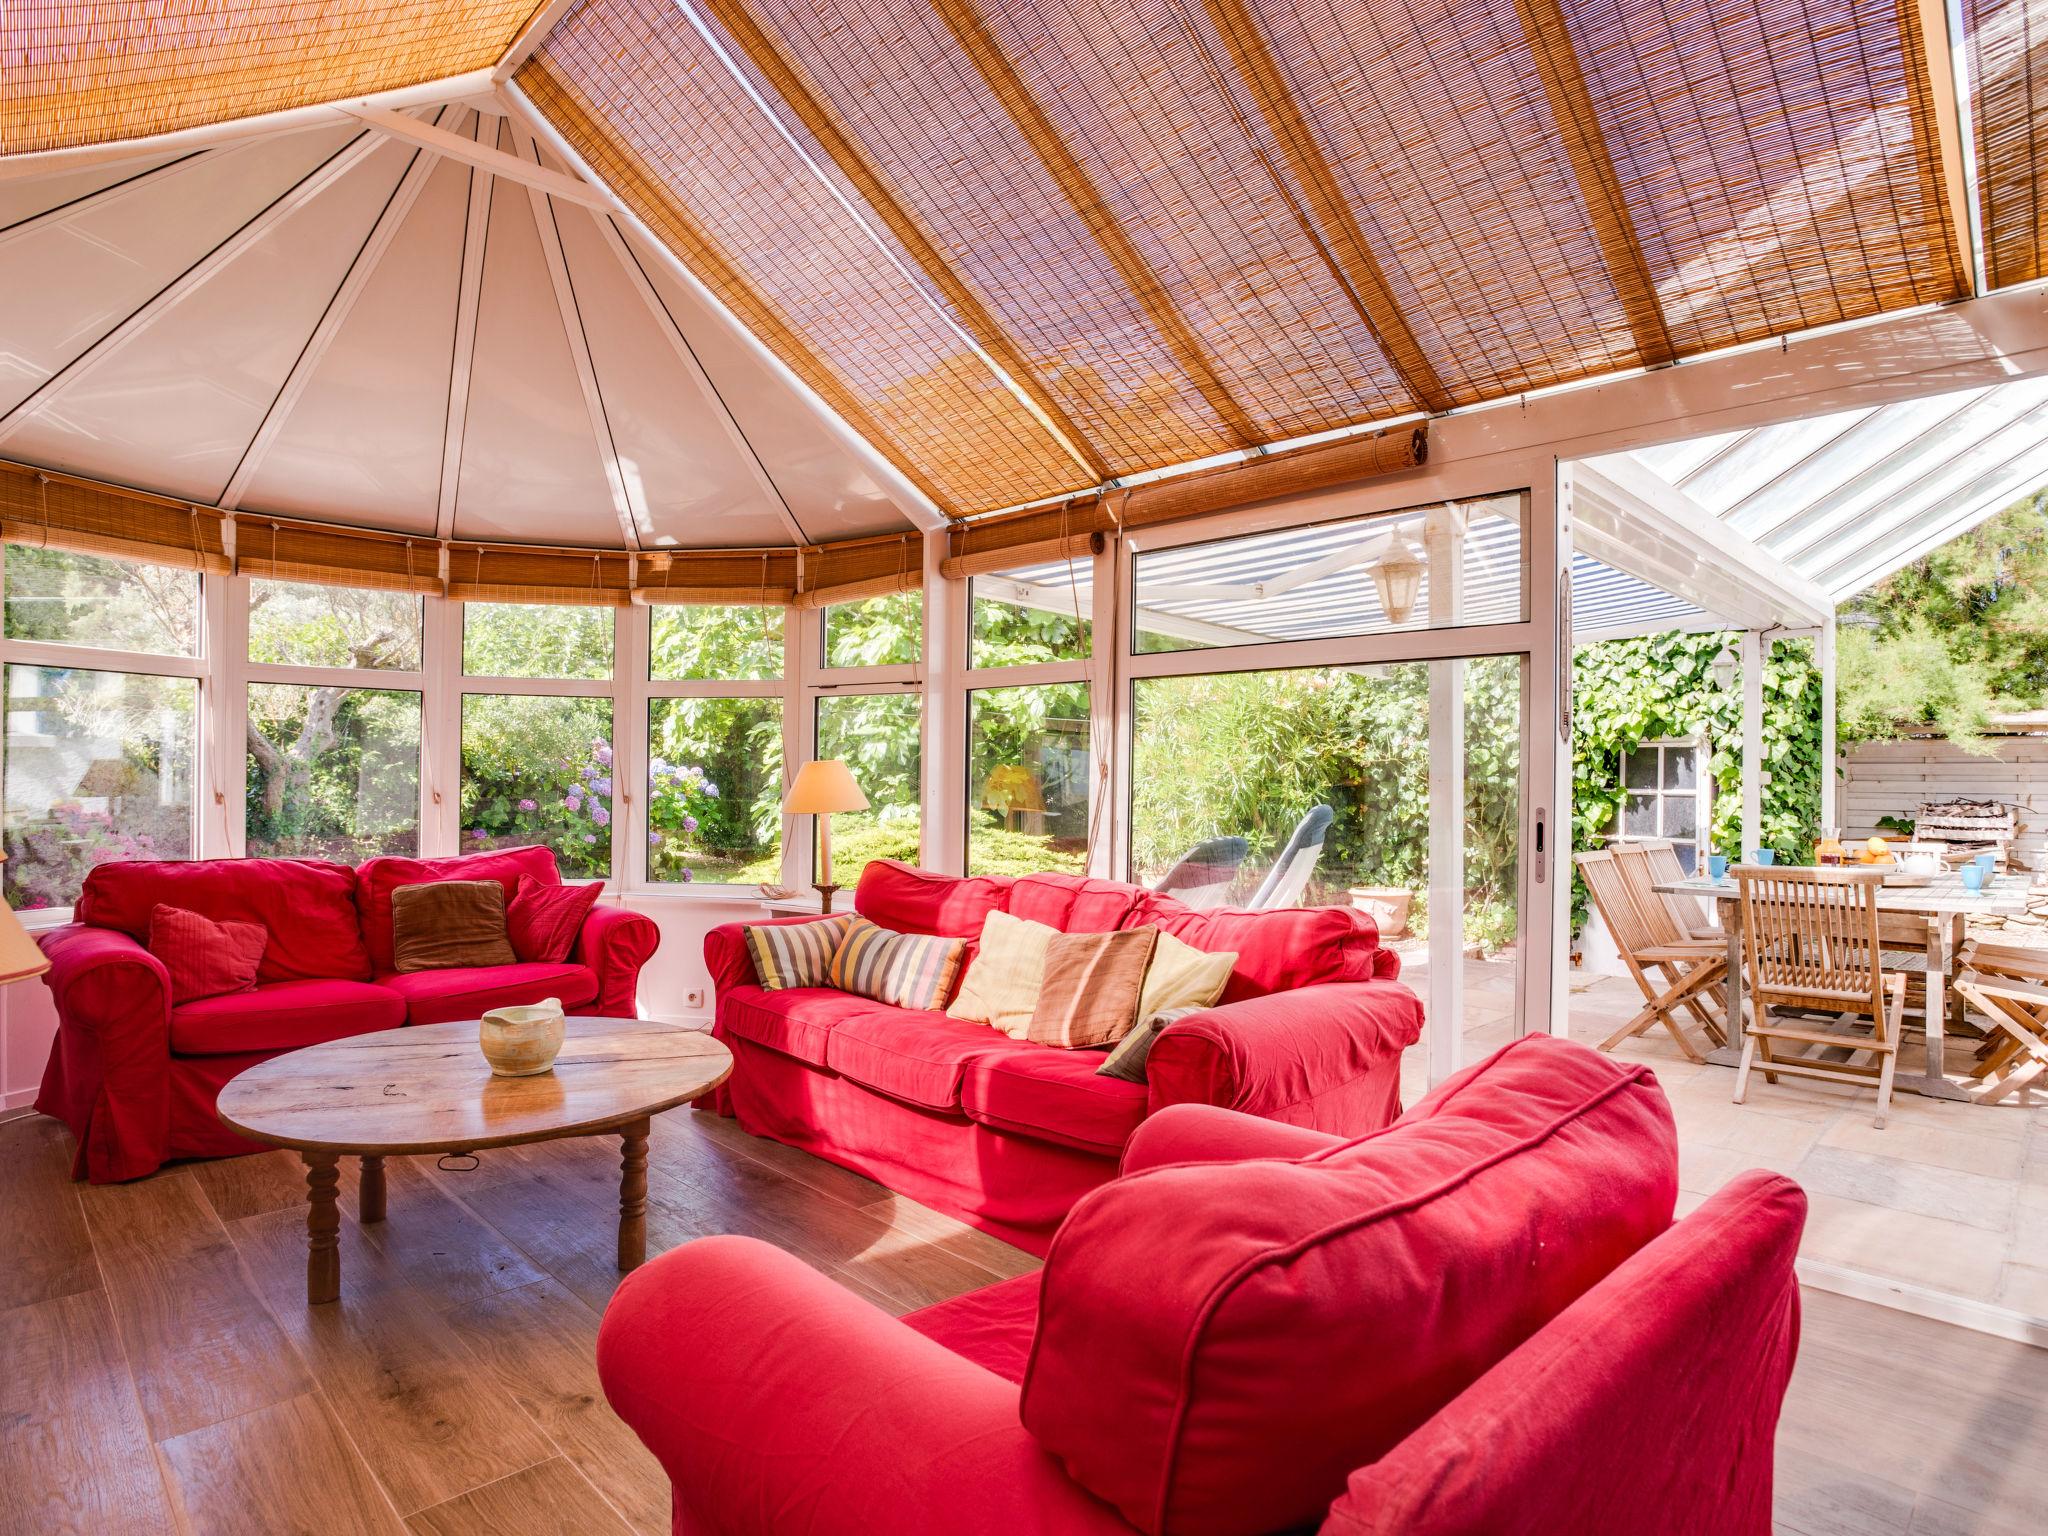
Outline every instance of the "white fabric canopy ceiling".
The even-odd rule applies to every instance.
[[[660,548],[780,546],[897,532],[911,526],[856,454],[646,246],[594,209],[360,125],[325,126],[0,185],[0,457],[205,503],[445,538]],[[421,122],[561,171],[514,122],[458,103],[413,114]]]

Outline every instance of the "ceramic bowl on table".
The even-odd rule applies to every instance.
[[[558,999],[548,998],[536,1004],[504,1007],[486,1012],[479,1023],[479,1045],[494,1075],[512,1077],[536,1075],[550,1071],[564,1041],[566,1029],[563,1009]]]

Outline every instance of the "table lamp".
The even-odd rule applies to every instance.
[[[782,810],[791,815],[814,815],[817,819],[817,867],[814,887],[820,892],[823,912],[830,914],[837,886],[832,882],[830,817],[833,813],[866,810],[870,804],[843,760],[833,759],[808,761],[800,768],[785,797]]]
[[[11,907],[0,901],[0,984],[34,977],[50,970],[50,961],[26,930]],[[4,862],[5,855],[0,853],[0,862]]]

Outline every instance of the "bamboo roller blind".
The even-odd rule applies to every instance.
[[[2029,0],[1966,0],[1964,7],[1985,261],[1989,280],[1996,286],[2032,281],[2048,271],[2048,204],[2038,180],[2043,153],[2048,150],[2048,13]]]
[[[150,135],[422,83],[496,64],[540,0],[362,0],[322,5],[290,0],[8,0],[0,6],[0,153],[36,151]]]
[[[1944,197],[1916,0],[1850,6],[1845,0],[1480,0],[1426,8],[1382,0],[695,0],[697,23],[662,0],[582,0],[518,77],[545,114],[744,319],[956,516],[1082,490],[1102,479],[1420,409],[1439,410],[1962,294],[1967,287]]]

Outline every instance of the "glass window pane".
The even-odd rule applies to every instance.
[[[113,860],[190,858],[195,846],[193,803],[197,685],[194,680],[9,664],[6,668],[5,799],[5,897],[16,909],[72,905],[88,868]]]
[[[782,708],[780,699],[677,698],[653,700],[649,705],[648,873],[653,881],[731,883],[779,882],[781,874]]]
[[[969,667],[990,668],[1088,658],[1091,653],[1089,614],[1092,600],[1092,562],[1080,558],[971,578],[971,625]]]
[[[258,579],[250,581],[249,659],[256,663],[365,669],[418,670],[421,664],[422,598],[413,594]]]
[[[1625,809],[1624,830],[1627,835],[1653,837],[1658,835],[1657,797],[1652,794],[1630,794]]]
[[[1087,862],[1090,769],[1088,684],[1071,683],[976,690],[970,694],[969,777],[967,868],[970,874],[1022,874],[1041,871],[1082,872]]]
[[[1520,493],[1137,554],[1134,569],[1134,649],[1148,653],[1519,621],[1527,615],[1523,527],[1525,499]],[[1456,577],[1433,583],[1434,565],[1453,567]]]
[[[604,877],[610,873],[611,824],[614,801],[611,703],[608,699],[471,694],[463,699],[461,730],[461,845],[464,851],[538,843],[554,849],[565,878]]]
[[[1630,789],[1654,790],[1658,783],[1658,755],[1655,746],[1646,746],[1627,754],[1625,760],[1625,783]]]
[[[1663,797],[1662,835],[1676,839],[1689,839],[1695,836],[1697,829],[1697,803],[1691,795],[1668,795]]]
[[[1664,788],[1678,790],[1690,790],[1696,786],[1696,751],[1693,746],[1673,746],[1662,748]]]
[[[784,610],[778,606],[748,605],[722,606],[658,605],[652,608],[650,677],[656,680],[688,680],[777,679],[784,672]]]
[[[5,633],[7,638],[189,657],[198,655],[199,581],[198,573],[138,562],[118,561],[35,546],[8,544],[5,550]]]
[[[250,856],[322,858],[353,864],[381,854],[418,854],[421,694],[414,692],[254,683],[248,690],[249,740],[245,763],[247,801],[246,846]]]
[[[614,614],[609,607],[472,603],[464,605],[463,669],[470,676],[525,678],[602,679],[612,676]]]
[[[824,665],[831,668],[917,664],[922,658],[922,593],[913,591],[826,607],[823,617]]]
[[[818,757],[844,759],[869,802],[868,811],[833,816],[833,878],[841,888],[854,889],[866,864],[877,858],[895,858],[915,865],[921,861],[920,785],[922,696],[915,693],[890,694],[836,694],[818,698],[816,720]]]

